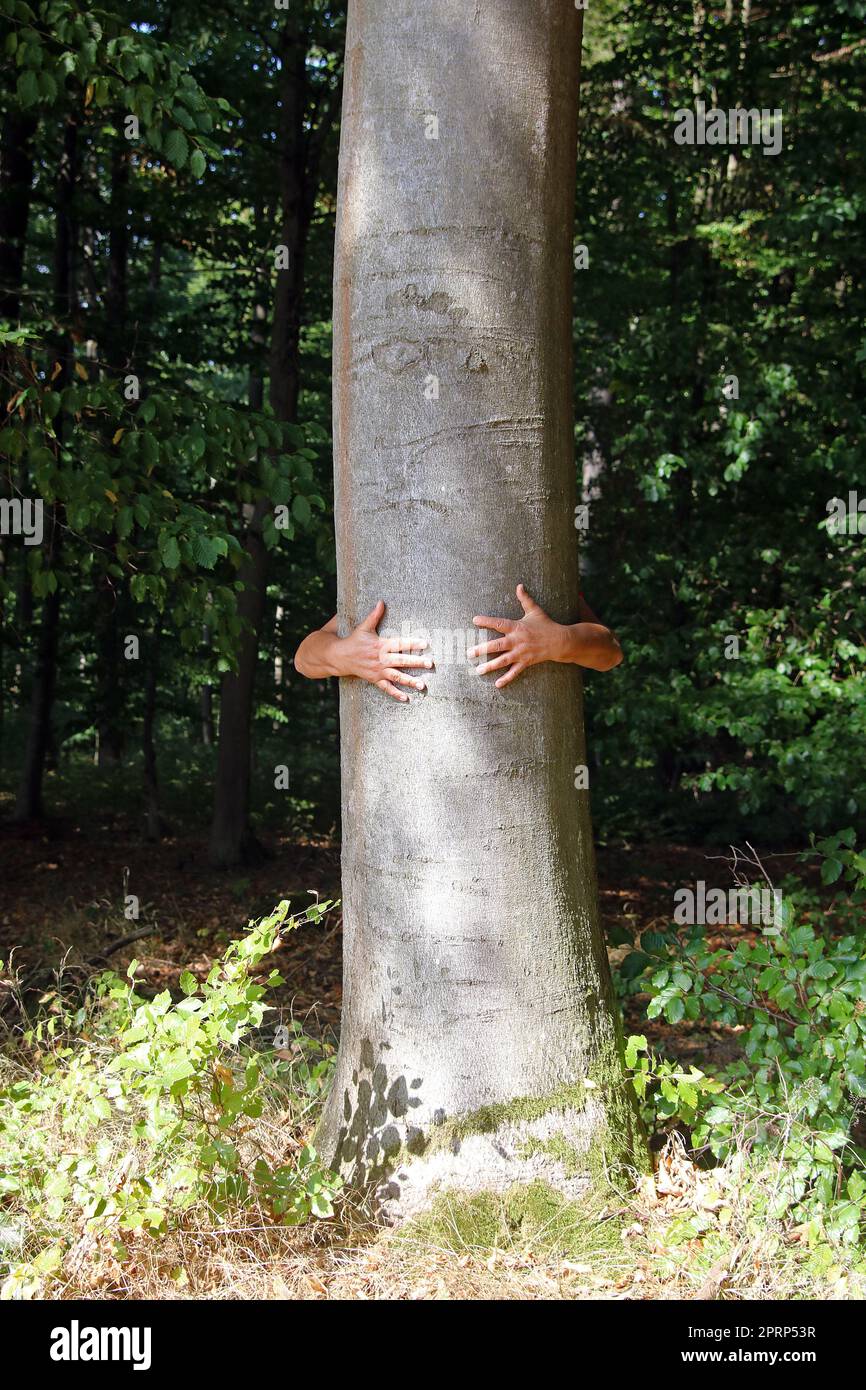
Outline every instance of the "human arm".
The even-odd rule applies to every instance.
[[[398,688],[399,684],[420,691],[426,688],[425,681],[407,674],[407,669],[432,669],[432,659],[418,655],[427,649],[428,643],[422,639],[379,636],[377,629],[385,612],[385,604],[380,600],[368,616],[347,636],[342,638],[338,635],[336,615],[323,627],[310,633],[301,643],[294,657],[294,664],[299,673],[310,679],[322,679],[330,677],[355,677],[369,682],[401,702],[408,702],[409,696]]]
[[[623,654],[618,641],[610,629],[600,623],[582,597],[579,601],[579,621],[573,624],[557,624],[531,597],[521,583],[516,592],[524,612],[523,619],[513,620],[478,615],[472,620],[476,626],[499,632],[501,637],[477,645],[468,652],[469,657],[482,657],[485,661],[475,669],[479,675],[502,671],[495,683],[498,688],[504,687],[531,666],[550,661],[575,664],[597,670],[608,670],[620,664]]]

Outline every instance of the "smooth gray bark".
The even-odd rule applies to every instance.
[[[580,44],[580,14],[564,0],[355,0],[349,7],[334,290],[334,425],[340,632],[347,632],[383,597],[389,606],[383,628],[431,632],[439,658],[427,695],[402,706],[359,680],[341,682],[345,992],[338,1071],[318,1139],[322,1151],[357,1183],[379,1176],[398,1154],[387,1195],[402,1198],[425,1161],[440,1181],[467,1186],[503,1183],[519,1166],[520,1139],[539,1107],[514,1101],[550,1097],[553,1112],[572,1096],[569,1132],[579,1148],[591,1148],[606,1125],[606,1085],[581,1090],[602,1060],[619,1077],[607,960],[598,923],[588,792],[574,790],[575,768],[585,762],[580,674],[575,667],[537,666],[502,692],[476,674],[461,645],[448,661],[448,633],[465,632],[478,612],[520,618],[514,590],[520,580],[559,622],[576,620],[578,588],[571,383],[572,239]],[[493,1124],[513,1163],[500,1164],[496,1144],[449,1140],[446,1160],[437,1141],[455,1119],[496,1104],[512,1105],[513,1122],[495,1111]]]

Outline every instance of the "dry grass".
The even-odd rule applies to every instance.
[[[467,1219],[466,1199],[440,1197],[432,1224],[424,1219],[400,1230],[384,1228],[361,1205],[344,1203],[337,1219],[296,1228],[275,1226],[265,1213],[247,1210],[226,1220],[202,1208],[183,1227],[158,1240],[142,1234],[127,1240],[129,1259],[119,1266],[108,1243],[90,1242],[65,1262],[64,1277],[51,1296],[63,1299],[416,1300],[723,1300],[858,1299],[866,1296],[866,1279],[846,1260],[819,1272],[813,1268],[800,1231],[749,1219],[757,1190],[744,1187],[738,1161],[708,1174],[698,1171],[676,1141],[664,1150],[655,1176],[639,1178],[630,1192],[608,1194],[608,1201],[575,1212],[574,1235],[563,1241],[561,1227],[537,1227],[528,1234],[501,1226],[494,1237]],[[682,1236],[691,1223],[701,1228],[698,1234]]]

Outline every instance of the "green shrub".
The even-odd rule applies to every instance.
[[[741,1030],[742,1056],[709,1077],[693,1066],[688,1072],[652,1054],[643,1035],[628,1039],[626,1059],[650,1122],[665,1126],[675,1117],[690,1127],[694,1149],[721,1163],[736,1153],[749,1155],[753,1166],[771,1162],[775,1171],[761,1210],[771,1218],[809,1224],[811,1237],[855,1246],[861,1239],[866,1215],[866,927],[860,907],[866,896],[866,858],[855,849],[853,831],[847,830],[819,843],[823,882],[844,884],[847,896],[834,915],[842,921],[841,931],[830,931],[826,917],[803,921],[803,903],[796,894],[787,898],[780,927],[713,948],[703,925],[643,939],[639,974],[626,966],[635,986],[650,990],[648,1018],[663,1016],[670,1022],[710,1020]]]
[[[287,1033],[290,1048],[257,1052],[248,1042],[267,1012],[266,990],[283,982],[274,969],[261,984],[258,967],[291,927],[318,922],[330,903],[291,917],[286,901],[226,949],[201,986],[188,970],[179,979],[183,997],[175,1001],[167,990],[147,1000],[112,972],[101,975],[83,1006],[70,1014],[56,997],[50,999],[54,1011],[30,1028],[0,1071],[0,1227],[6,1236],[0,1250],[4,1298],[27,1297],[42,1291],[48,1278],[62,1278],[63,1262],[76,1239],[109,1247],[122,1264],[130,1237],[158,1238],[199,1207],[220,1220],[229,1209],[252,1203],[274,1222],[293,1223],[332,1216],[340,1179],[323,1168],[313,1148],[294,1139],[290,1130],[304,1128],[329,1084],[331,1053],[306,1039],[297,1023]],[[266,1103],[290,1110],[269,1135],[262,1119]],[[138,962],[132,961],[126,974],[132,982]]]

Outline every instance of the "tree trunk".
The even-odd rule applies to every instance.
[[[105,334],[104,351],[100,353],[114,375],[120,375],[128,360],[129,346],[127,339],[128,295],[129,217],[129,192],[130,168],[128,147],[116,145],[112,155],[109,218],[110,228],[109,259],[105,301]]]
[[[42,789],[46,759],[51,743],[51,717],[55,690],[61,596],[59,587],[43,602],[41,622],[37,638],[30,698],[30,710],[23,765],[15,802],[14,818],[18,823],[41,819],[43,812]],[[51,513],[48,567],[57,569],[61,544],[60,507],[54,506]]]
[[[278,271],[275,288],[270,360],[269,402],[277,419],[295,420],[299,388],[299,344],[304,254],[308,225],[304,194],[310,180],[317,179],[317,170],[308,163],[304,135],[307,38],[295,19],[288,17],[280,33],[280,113],[281,133],[279,172],[281,207],[280,244],[288,248],[288,268]],[[253,700],[260,628],[264,611],[267,580],[267,551],[262,538],[262,521],[271,504],[265,498],[257,504],[245,540],[246,554],[241,576],[245,585],[237,607],[245,625],[238,658],[238,672],[225,675],[221,688],[218,755],[209,855],[213,867],[232,867],[253,856],[261,849],[249,827],[249,799]],[[261,379],[254,367],[250,377],[250,402],[254,409],[262,408]],[[261,340],[262,324],[257,303],[253,334],[254,343]]]
[[[386,627],[440,634],[440,651],[481,612],[519,618],[514,589],[519,580],[558,621],[577,620],[578,574],[573,515],[576,498],[571,392],[571,272],[580,40],[580,14],[561,0],[426,0],[355,0],[350,7],[341,147],[334,299],[335,472],[340,631],[349,631],[382,597],[388,605]],[[538,1177],[576,1195],[587,1190],[604,1152],[631,1152],[634,1114],[623,1079],[608,965],[599,923],[588,792],[575,790],[575,767],[585,763],[581,678],[575,666],[538,666],[501,692],[465,661],[465,642],[430,675],[428,695],[401,706],[367,683],[341,682],[345,984],[339,1065],[317,1142],[353,1184],[379,1183],[380,1198],[404,1212],[423,1201],[432,1184],[497,1188]],[[552,1155],[563,1140],[580,1157],[579,1173]]]
[[[121,650],[123,635],[120,629],[117,607],[120,600],[112,582],[107,581],[97,595],[96,642],[97,665],[95,697],[95,719],[98,736],[98,766],[103,767],[117,767],[122,761],[125,740],[123,722],[124,700],[124,687],[121,678]],[[114,537],[103,537],[102,543],[113,554]]]
[[[16,323],[20,314],[20,300],[32,190],[34,164],[32,144],[37,127],[36,116],[24,113],[10,112],[4,117],[0,134],[0,318]],[[32,592],[24,551],[18,575],[16,622],[20,633],[28,631],[33,619]],[[11,393],[15,375],[16,348],[0,349],[0,378]],[[22,497],[27,495],[27,467],[22,461],[18,470],[18,486]],[[5,672],[0,671],[0,712],[5,704]],[[3,553],[3,579],[8,578],[8,553]],[[0,653],[0,661],[5,655],[5,641]]]
[[[0,139],[0,317],[16,322],[20,312],[20,296],[32,189],[33,171],[32,140],[38,125],[33,115],[11,112],[4,117]]]
[[[237,672],[224,677],[221,688],[215,796],[208,857],[213,867],[230,868],[255,857],[259,848],[249,826],[252,706],[258,653],[258,639],[265,599],[267,554],[262,534],[262,520],[269,504],[264,500],[255,505],[247,530],[244,561],[240,573],[244,587],[238,598],[238,614],[244,624],[239,643]]]
[[[145,673],[144,706],[142,734],[143,768],[145,796],[145,834],[148,841],[155,842],[161,839],[167,828],[160,813],[156,751],[154,734],[156,721],[159,644],[158,632],[154,632],[148,644]]]
[[[200,686],[199,699],[199,705],[201,741],[205,747],[212,747],[215,741],[215,734],[213,710],[213,687],[210,683]],[[203,644],[209,658],[211,649],[211,632],[209,626],[203,625]]]
[[[200,709],[200,728],[202,745],[206,747],[212,747],[215,740],[215,735],[213,713],[213,688],[210,684],[201,686],[199,699]]]
[[[18,822],[42,817],[42,787],[46,756],[51,745],[51,718],[55,691],[61,593],[58,575],[58,587],[44,600],[40,627],[36,645],[30,703],[30,714],[23,766],[16,797],[14,817]],[[71,118],[64,123],[62,149],[58,171],[54,255],[54,308],[58,323],[63,324],[73,316],[75,308],[75,275],[76,231],[73,202],[77,175],[77,123]],[[64,516],[60,503],[51,507],[50,536],[47,568],[57,570],[60,557]],[[57,351],[61,369],[53,385],[60,392],[69,384],[73,351],[71,337],[60,329]],[[59,448],[64,444],[65,426],[62,410],[54,422]]]
[[[96,720],[98,732],[98,762],[100,766],[116,766],[122,762],[125,741],[124,730],[125,687],[121,675],[123,664],[121,651],[123,635],[121,623],[122,597],[108,576],[97,593],[97,632]],[[128,224],[129,178],[129,150],[116,145],[112,155],[109,219],[110,225],[109,259],[105,303],[104,339],[100,355],[109,376],[116,380],[121,377],[128,360],[127,321],[127,292],[129,239]],[[100,542],[108,557],[115,559],[116,535],[108,534]]]

